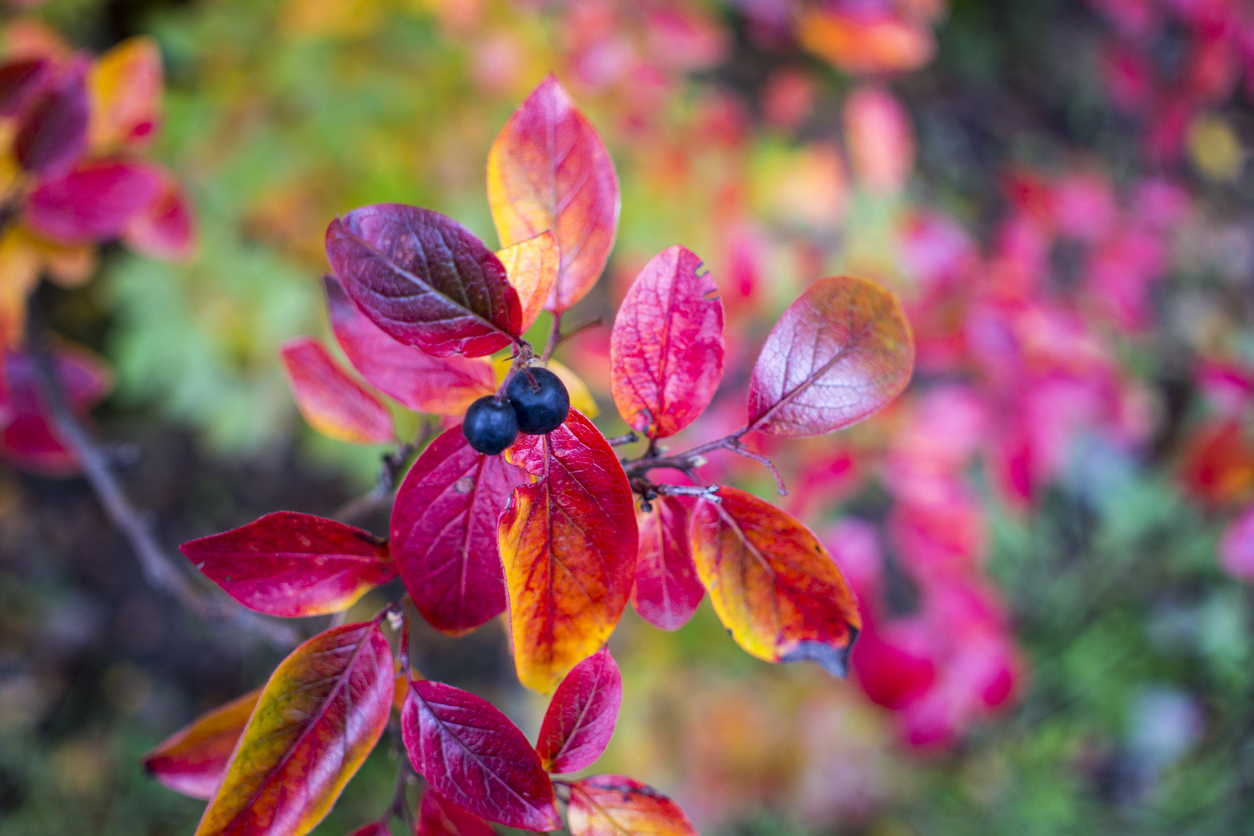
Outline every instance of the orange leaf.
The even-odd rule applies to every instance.
[[[138,35],[122,42],[100,56],[91,70],[88,81],[91,102],[90,145],[97,151],[113,150],[121,146],[133,146],[145,143],[154,136],[160,119],[163,78],[160,51],[154,39]]]
[[[221,785],[202,818],[195,836],[304,836],[330,811],[346,784],[376,744],[387,724],[393,696],[393,662],[390,648],[377,623],[357,623],[334,628],[307,640],[282,662],[267,682]]]
[[[394,432],[392,419],[385,405],[369,391],[340,368],[321,344],[311,338],[299,337],[285,342],[281,348],[282,356],[300,412],[314,429],[333,439],[358,444],[383,444],[393,440]]]
[[[545,307],[560,314],[583,298],[601,275],[615,242],[620,208],[619,182],[611,159],[599,136],[555,77],[548,76],[511,117],[489,150],[487,181],[490,209],[503,247],[510,247],[550,229],[555,235],[560,252],[559,276]]]
[[[720,487],[721,502],[699,501],[693,515],[691,534],[693,557],[717,615],[740,646],[755,657],[771,662],[816,661],[836,676],[846,675],[849,653],[861,625],[855,598],[831,556],[804,525],[769,503],[735,488]]]
[[[930,29],[890,14],[873,15],[868,17],[832,10],[815,10],[803,16],[798,26],[799,39],[804,47],[842,70],[852,73],[876,73],[913,70],[928,64],[935,52],[935,41]]]
[[[540,478],[537,482],[515,489],[498,525],[499,543],[506,576],[515,662],[521,683],[540,692],[550,692],[569,670],[604,644],[617,623],[634,583],[637,535],[632,494],[620,462],[600,432],[574,408],[565,423],[547,436],[522,435],[507,454],[510,461]]]
[[[213,796],[263,690],[258,688],[203,715],[164,741],[143,757],[142,762],[147,771],[165,786],[190,797],[207,800]]]
[[[571,836],[696,836],[696,830],[676,803],[656,790],[633,779],[619,775],[597,775],[571,783],[571,796],[568,812],[568,823]]]
[[[559,256],[557,240],[551,231],[547,230],[538,235],[497,252],[497,256],[504,265],[508,279],[518,293],[522,306],[522,330],[527,329],[534,323],[549,297],[558,276]]]

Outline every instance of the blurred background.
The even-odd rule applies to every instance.
[[[738,650],[705,603],[687,627],[665,634],[628,612],[611,643],[626,680],[622,718],[598,770],[628,773],[674,796],[703,834],[1234,834],[1254,832],[1254,173],[1254,3],[1238,0],[8,0],[0,33],[3,59],[76,48],[100,55],[140,34],[159,50],[165,88],[142,150],[182,184],[194,244],[164,260],[132,240],[91,249],[79,278],[48,255],[50,281],[32,292],[53,329],[97,353],[111,370],[112,390],[92,414],[129,491],[168,548],[280,509],[326,514],[374,484],[385,448],[351,446],[319,436],[299,418],[278,356],[280,342],[302,333],[330,340],[322,296],[323,234],[331,217],[366,203],[399,200],[453,215],[495,247],[484,184],[487,148],[511,112],[547,72],[555,72],[607,141],[623,183],[619,242],[600,285],[567,319],[611,318],[630,281],[653,253],[679,242],[703,257],[727,305],[728,369],[712,409],[673,443],[678,450],[742,425],[745,386],[758,348],[781,311],[813,279],[846,272],[876,279],[901,294],[917,334],[919,367],[905,397],[872,420],[832,437],[757,442],[778,461],[791,495],[778,501],[819,533],[858,592],[866,623],[847,682],[807,665],[771,667]],[[145,777],[138,756],[196,715],[261,684],[286,650],[231,624],[207,623],[152,586],[82,480],[31,461],[7,434],[0,476],[0,833],[192,834],[202,807]],[[414,639],[422,672],[493,698],[533,735],[546,702],[519,689],[499,622],[456,641],[426,629]],[[380,814],[391,795],[395,753],[380,745],[317,835],[337,836]],[[625,431],[608,394],[608,326],[587,330],[556,355],[589,385],[607,435]],[[707,476],[774,497],[769,473],[742,458],[712,460]],[[30,286],[0,247],[0,307],[23,304]]]

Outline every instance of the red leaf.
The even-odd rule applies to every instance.
[[[690,510],[687,503],[676,497],[660,497],[652,502],[653,511],[637,511],[639,543],[635,584],[631,596],[632,605],[643,619],[663,630],[673,631],[684,625],[694,614],[705,593],[693,561],[689,537]]]
[[[622,684],[620,672],[608,649],[603,648],[574,667],[557,689],[546,713],[539,735],[537,750],[545,769],[554,773],[573,773],[591,766],[600,756],[611,739],[622,699]]]
[[[275,512],[237,529],[187,542],[179,548],[206,575],[240,603],[253,610],[277,616],[298,617],[327,614],[347,609],[369,590],[394,578],[397,570],[389,555],[387,544],[367,532],[329,519],[292,512]]]
[[[82,59],[74,61],[52,85],[33,102],[20,119],[13,142],[13,152],[22,168],[41,177],[58,177],[71,170],[86,151],[90,113],[89,99],[85,83],[86,63]]]
[[[429,790],[422,797],[416,832],[416,836],[495,836],[495,831],[481,818],[440,797],[436,792]]]
[[[815,661],[836,676],[846,675],[849,652],[862,624],[855,599],[832,558],[805,526],[765,501],[735,488],[721,487],[721,502],[698,501],[691,525],[692,550],[697,568],[718,616],[737,643],[751,655],[770,662]]]
[[[10,118],[18,115],[35,96],[43,89],[53,72],[53,64],[47,57],[9,62],[0,67],[0,116]]]
[[[4,357],[4,369],[7,385],[3,406],[11,416],[0,435],[0,450],[5,458],[25,470],[51,476],[69,475],[77,471],[77,461],[65,445],[53,425],[38,382],[33,358],[25,352],[11,352]],[[71,406],[82,417],[113,388],[111,374],[102,361],[87,350],[60,344],[54,351],[55,372]]]
[[[517,488],[499,522],[499,542],[509,594],[511,630],[517,672],[524,686],[549,693],[572,667],[601,647],[612,632],[627,601],[634,580],[637,540],[632,494],[620,462],[600,432],[579,411],[572,409],[565,424],[546,436],[523,435],[507,453],[512,462],[540,478],[538,482]]]
[[[333,628],[303,643],[277,668],[264,689],[222,783],[203,816],[195,836],[302,836],[312,830],[334,805],[344,787],[377,742],[387,725],[392,701],[394,672],[391,650],[377,623],[359,623]]]
[[[207,800],[214,795],[262,692],[259,688],[203,715],[164,741],[143,757],[142,761],[146,770],[165,786],[190,797]]]
[[[612,393],[619,411],[628,425],[651,438],[669,437],[693,422],[709,404],[721,379],[724,364],[723,307],[717,288],[708,273],[697,274],[703,264],[697,256],[681,246],[670,247],[650,260],[631,285],[615,320],[611,338]]]
[[[848,277],[822,279],[814,284],[787,309],[765,342],[755,367],[749,390],[749,428],[781,436],[819,435],[844,428],[873,414],[895,398],[908,383],[914,364],[914,347],[909,325],[895,296],[872,282]]]
[[[505,583],[497,541],[497,523],[514,487],[526,483],[526,475],[499,456],[485,456],[469,446],[459,425],[438,436],[414,463],[397,494],[390,525],[392,550],[401,574],[417,608],[434,627],[455,636],[469,631],[504,611],[507,605]]]
[[[151,203],[128,221],[123,232],[124,243],[134,251],[154,259],[179,262],[191,259],[196,252],[197,240],[195,223],[191,207],[186,196],[175,179],[167,174],[163,178],[161,190]]]
[[[112,239],[121,236],[129,223],[161,197],[164,179],[163,172],[154,166],[140,163],[102,161],[87,163],[59,179],[43,181],[30,195],[25,210],[25,221],[36,232],[66,243],[81,243]]]
[[[470,358],[458,356],[436,357],[398,341],[377,326],[357,308],[334,277],[328,276],[324,278],[331,324],[337,340],[351,363],[370,383],[408,408],[418,412],[446,415],[461,415],[475,399],[495,392],[496,382],[491,362],[485,358]]]
[[[358,444],[385,444],[394,439],[393,420],[385,405],[362,385],[342,371],[322,345],[312,338],[298,337],[284,343],[281,348],[282,356],[300,412],[314,429],[333,439]]]
[[[330,223],[326,238],[327,253],[334,270],[349,296],[378,326],[398,340],[440,357],[458,353],[473,357],[487,355],[511,343],[521,331],[522,312],[518,294],[509,283],[503,263],[464,226],[438,213],[400,204],[378,204],[357,209]]]
[[[412,681],[402,715],[402,738],[416,771],[425,777],[431,789],[458,806],[485,819],[525,830],[548,831],[560,828],[553,787],[537,755],[521,731],[493,705],[474,695],[448,685],[429,681]]]
[[[570,308],[587,294],[603,271],[615,241],[620,208],[619,184],[612,160],[592,125],[578,110],[560,83],[550,74],[509,119],[490,149],[487,173],[489,204],[502,246],[507,248],[550,230],[555,234],[560,252],[559,275],[546,307],[557,314]]]
[[[696,831],[682,810],[670,799],[653,788],[628,777],[617,775],[597,775],[571,783],[571,798],[568,810],[568,823],[571,836],[696,836]]]

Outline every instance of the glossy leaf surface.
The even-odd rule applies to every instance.
[[[336,338],[349,360],[367,381],[408,408],[418,412],[446,415],[461,415],[474,400],[494,392],[496,385],[491,362],[485,358],[469,358],[456,355],[437,357],[395,339],[381,329],[356,307],[335,278],[329,276],[324,279],[330,320]]]
[[[632,605],[640,616],[662,630],[677,630],[691,618],[705,593],[692,558],[689,534],[690,509],[683,499],[675,497],[660,497],[652,502],[652,511],[637,510],[639,538],[636,578],[631,597]]]
[[[207,800],[213,796],[230,762],[231,757],[246,727],[261,694],[259,688],[205,714],[164,741],[143,757],[142,761],[146,770],[165,786],[190,797]]]
[[[394,436],[393,420],[385,405],[367,389],[342,370],[318,340],[306,337],[298,337],[283,343],[281,354],[299,410],[310,426],[330,438],[354,444],[382,444],[390,442]]]
[[[292,512],[275,512],[237,529],[184,543],[180,550],[205,574],[241,604],[259,612],[286,617],[296,617],[329,614],[348,608],[369,590],[394,578],[397,572],[386,543],[360,529],[320,517]]]
[[[281,663],[266,685],[220,788],[206,809],[196,836],[263,834],[270,836],[302,836],[312,830],[333,806],[343,788],[378,741],[388,722],[393,690],[393,659],[388,643],[376,623],[359,623],[333,628],[306,641]]]
[[[401,204],[378,204],[357,209],[331,222],[326,235],[327,253],[335,273],[349,296],[379,327],[398,340],[440,357],[458,353],[471,357],[487,355],[509,344],[522,330],[522,313],[517,291],[509,284],[502,262],[464,226],[439,213]]]
[[[526,475],[499,456],[486,456],[471,448],[459,425],[438,436],[418,458],[404,480],[393,507],[390,526],[392,550],[403,580],[421,614],[436,628],[453,635],[464,634],[504,611],[507,605],[505,582],[498,548],[497,523],[513,489],[526,481]]]
[[[502,246],[507,248],[552,229],[560,251],[559,276],[545,307],[560,314],[585,297],[604,269],[616,237],[620,205],[619,186],[613,163],[599,136],[555,77],[547,77],[509,119],[489,151],[487,180],[490,208]]]
[[[722,377],[724,359],[723,308],[718,290],[708,273],[699,273],[703,263],[695,254],[678,245],[663,251],[649,261],[628,290],[615,320],[611,338],[611,377],[613,398],[627,425],[650,438],[668,437],[691,424],[709,404]]]
[[[696,836],[695,830],[682,810],[670,799],[653,788],[625,776],[617,775],[597,775],[574,782],[571,787],[571,799],[568,811],[568,823],[571,836]]]
[[[551,231],[546,230],[535,237],[519,242],[496,253],[505,267],[510,282],[518,292],[522,308],[522,329],[527,329],[533,324],[544,307],[557,280],[560,256],[556,238]]]
[[[140,163],[109,161],[88,162],[62,177],[42,182],[30,195],[25,208],[25,220],[34,231],[63,242],[88,242],[108,240],[121,236],[129,223],[158,199],[164,186],[164,176],[156,166]]]
[[[429,681],[413,681],[402,714],[402,736],[414,768],[427,779],[430,788],[454,804],[484,819],[523,829],[541,831],[554,830],[560,827],[552,784],[526,737],[506,716],[484,699],[451,686]]]
[[[894,399],[907,386],[914,364],[914,343],[908,323],[895,295],[875,284],[855,277],[826,278],[815,283],[787,309],[766,340],[755,366],[749,390],[749,427],[780,436],[818,435],[844,428],[873,414]]]
[[[517,488],[500,520],[499,540],[510,602],[510,617],[516,669],[524,686],[549,693],[572,667],[602,646],[612,632],[629,597],[635,570],[637,538],[632,495],[621,465],[603,436],[582,414],[572,409],[566,422],[547,436],[522,435],[507,454],[511,461],[539,478],[537,482]]]
[[[415,836],[494,836],[495,830],[481,818],[440,797],[436,792],[429,790],[423,794]]]
[[[622,699],[622,680],[618,667],[607,648],[603,648],[575,666],[558,687],[544,717],[538,740],[537,751],[545,768],[552,773],[571,773],[590,767],[604,751],[613,733]]]
[[[862,625],[855,598],[831,556],[805,526],[774,506],[737,488],[721,487],[721,502],[698,501],[691,526],[692,551],[697,569],[719,618],[740,646],[755,657],[772,662],[815,661],[835,675],[844,677],[852,644]]]

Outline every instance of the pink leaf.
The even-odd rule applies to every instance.
[[[362,385],[342,371],[322,345],[312,338],[300,337],[285,342],[280,350],[299,409],[309,424],[324,435],[342,441],[359,444],[383,444],[394,439],[393,421],[385,405]]]
[[[445,684],[428,681],[412,681],[402,714],[402,737],[414,767],[442,797],[480,817],[512,827],[536,831],[556,830],[561,827],[552,783],[523,733],[499,710],[482,698]]]
[[[141,254],[158,260],[179,262],[189,260],[195,253],[197,246],[196,226],[191,206],[181,188],[175,179],[167,174],[163,178],[161,190],[150,204],[127,222],[123,231],[123,240],[128,247]]]
[[[422,798],[416,832],[416,836],[495,836],[495,831],[481,818],[444,799],[432,790],[427,790]]]
[[[1230,524],[1222,538],[1219,548],[1220,563],[1226,571],[1236,578],[1248,581],[1254,581],[1254,506],[1250,506],[1243,514]]]
[[[661,497],[652,502],[652,512],[637,511],[639,545],[635,585],[632,591],[631,601],[638,614],[648,622],[664,630],[676,630],[689,620],[704,596],[704,591],[693,560],[689,535],[690,508],[681,498]]]
[[[164,181],[163,171],[149,164],[109,161],[87,163],[58,179],[43,181],[30,195],[26,205],[25,220],[36,231],[61,242],[82,243],[112,239],[121,236],[129,224],[142,212],[153,205],[161,195]]]
[[[86,60],[79,59],[74,62],[53,85],[35,100],[21,117],[13,143],[13,152],[22,168],[41,177],[58,177],[70,171],[87,150],[90,104],[85,82]]]
[[[539,735],[537,750],[546,769],[554,773],[571,773],[590,767],[603,752],[613,733],[622,699],[622,684],[620,672],[608,649],[604,648],[575,666],[558,687],[546,713]]]
[[[699,273],[702,263],[698,257],[683,247],[673,246],[651,259],[630,287],[615,320],[611,338],[612,393],[619,411],[628,425],[651,438],[669,437],[693,422],[709,404],[722,377],[724,352],[723,309],[718,290],[708,273]]]

